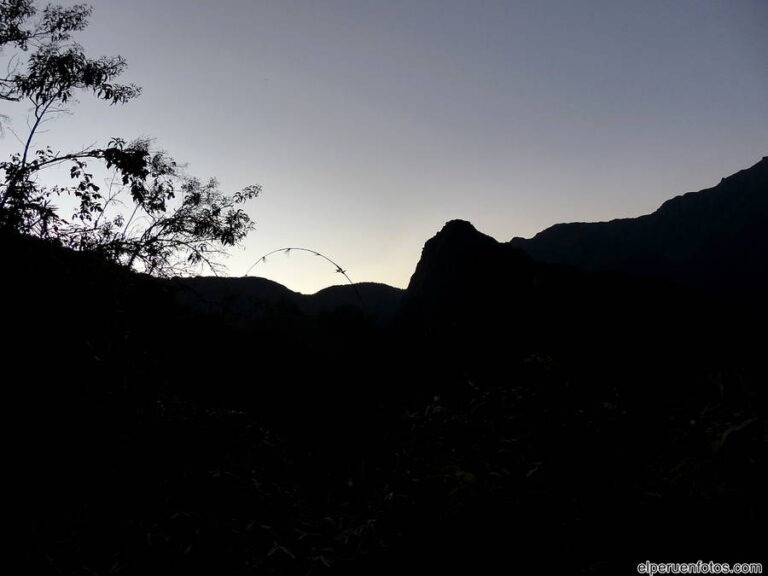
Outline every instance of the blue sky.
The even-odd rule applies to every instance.
[[[199,177],[216,176],[227,191],[258,182],[265,190],[248,208],[258,228],[227,262],[231,275],[242,275],[262,254],[286,245],[318,249],[344,266],[354,280],[406,285],[425,243],[448,219],[463,218],[499,240],[531,235],[556,222],[601,220],[649,213],[670,196],[715,185],[720,178],[752,164],[768,153],[768,3],[763,0],[519,1],[161,0],[94,0],[91,24],[79,39],[92,55],[121,54],[129,61],[125,79],[143,86],[143,97],[123,107],[109,107],[83,96],[74,113],[51,124],[37,142],[67,149],[116,136],[151,136]],[[252,272],[309,293],[342,279],[330,267],[307,255],[275,256]],[[0,146],[4,156],[18,145],[7,133]],[[24,129],[23,115],[13,111],[16,129]]]

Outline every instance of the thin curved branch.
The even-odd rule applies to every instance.
[[[336,268],[335,272],[342,274],[353,288],[363,311],[367,314],[365,303],[356,285],[341,266],[325,255],[315,250],[299,247],[287,247],[271,251],[265,254],[250,266],[243,276],[247,276],[255,266],[262,262],[266,262],[267,257],[277,253],[283,252],[288,254],[292,251],[300,251],[307,252],[322,258],[331,264]]]

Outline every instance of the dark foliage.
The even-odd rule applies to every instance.
[[[188,272],[201,264],[216,272],[220,267],[216,259],[224,249],[240,242],[252,228],[252,221],[240,206],[260,193],[260,187],[252,185],[229,197],[221,192],[215,179],[205,182],[186,176],[179,164],[165,152],[152,149],[148,138],[128,143],[120,138],[112,138],[106,147],[91,147],[66,153],[55,152],[49,147],[36,148],[35,140],[44,124],[67,110],[76,93],[86,91],[111,104],[126,103],[140,95],[140,87],[115,82],[127,65],[121,56],[90,59],[71,36],[86,27],[92,9],[86,5],[63,6],[49,5],[40,12],[31,0],[3,0],[0,4],[0,51],[9,50],[6,76],[0,78],[0,100],[32,106],[28,132],[20,139],[21,150],[0,164],[0,230],[54,239],[70,248],[92,252],[135,269],[165,277]],[[38,182],[41,172],[61,165],[68,166],[72,185],[47,187]],[[62,216],[56,201],[64,196],[76,201],[71,217]],[[111,175],[105,190],[99,185],[90,164],[94,162]]]
[[[4,349],[21,475],[20,500],[26,508],[32,572],[43,574],[227,574],[390,573],[403,571],[539,573],[539,563],[564,574],[634,573],[636,562],[648,559],[759,561],[768,477],[764,342],[750,335],[765,322],[765,308],[735,315],[731,302],[670,284],[537,263],[518,250],[481,235],[467,223],[453,222],[427,244],[396,324],[379,327],[349,306],[306,313],[274,286],[260,313],[243,322],[238,306],[189,306],[190,285],[133,274],[90,254],[73,253],[38,240],[11,235],[0,238],[0,254],[9,270],[26,270],[3,284],[2,300],[18,304],[4,316],[4,329],[15,336]]]

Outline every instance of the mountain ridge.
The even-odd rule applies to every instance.
[[[305,294],[296,292],[277,282],[259,277],[227,277],[202,276],[189,278],[175,278],[172,283],[179,289],[175,300],[184,306],[204,312],[223,314],[239,318],[245,322],[272,316],[315,316],[352,310],[363,311],[381,325],[391,322],[398,311],[403,290],[382,283],[366,282],[330,286],[322,289],[313,294]]]
[[[718,293],[729,294],[746,291],[756,294],[768,288],[768,210],[768,157],[763,157],[757,164],[722,179],[716,186],[695,192],[690,192],[668,199],[653,213],[634,218],[624,218],[592,223],[578,222],[556,224],[527,239],[515,236],[508,244],[521,249],[535,259],[543,262],[565,264],[592,271],[611,271],[662,278],[690,286],[701,286]]]

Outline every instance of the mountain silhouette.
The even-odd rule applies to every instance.
[[[427,242],[403,299],[401,320],[406,332],[418,335],[442,362],[460,357],[471,369],[492,378],[506,378],[506,364],[514,360],[551,355],[560,358],[584,385],[584,392],[595,388],[594,382],[612,382],[611,374],[621,374],[626,396],[638,394],[638,402],[648,406],[691,401],[703,393],[702,380],[693,369],[701,357],[730,355],[752,348],[747,335],[758,326],[760,315],[733,314],[731,305],[706,289],[696,289],[677,283],[676,279],[605,270],[590,270],[568,265],[539,262],[513,243],[502,243],[476,230],[468,221],[453,220]],[[752,276],[741,275],[743,283]]]
[[[293,291],[279,283],[258,277],[227,278],[223,277],[174,278],[173,283],[179,289],[176,297],[179,304],[203,312],[220,314],[237,318],[246,323],[265,317],[296,316],[314,316],[347,312],[367,315],[373,319],[377,325],[385,325],[391,322],[398,312],[403,290],[379,283],[369,282],[331,286],[323,289],[314,294],[304,294]]]
[[[577,323],[588,322],[594,328],[603,315],[606,321],[627,323],[647,317],[646,307],[657,306],[657,301],[688,297],[671,283],[649,278],[636,278],[621,273],[583,270],[575,267],[538,261],[510,243],[502,243],[478,231],[468,221],[452,220],[426,244],[403,299],[403,317],[427,323],[444,323],[448,325],[470,324],[480,326],[488,323],[499,324],[505,321],[511,332],[519,334],[521,340],[530,343],[536,334],[549,331],[550,323],[560,327],[560,333]],[[619,314],[601,314],[612,304],[624,310]],[[620,306],[622,302],[632,302],[632,306]]]
[[[688,286],[696,286],[727,295],[758,296],[768,288],[768,157],[764,157],[756,165],[721,180],[715,187],[678,196],[666,202],[654,213],[636,218],[617,219],[607,222],[557,224],[528,239],[515,237],[508,243],[542,262],[567,264],[587,270],[614,271],[667,279]]]
[[[14,496],[25,508],[24,528],[34,574],[124,571],[177,574],[306,574],[333,566],[337,574],[389,574],[405,566],[453,575],[481,571],[536,573],[544,556],[556,571],[569,574],[625,573],[644,558],[697,558],[704,549],[714,558],[754,559],[763,549],[768,473],[763,315],[733,313],[732,299],[713,294],[709,276],[695,277],[683,256],[705,243],[704,229],[713,235],[705,261],[729,270],[747,291],[758,294],[762,234],[760,204],[764,172],[744,171],[711,190],[669,201],[658,213],[636,221],[656,223],[669,245],[643,232],[657,246],[643,271],[540,261],[514,242],[499,242],[462,220],[451,220],[427,243],[406,291],[372,283],[331,287],[306,296],[263,278],[157,279],[41,239],[0,234],[0,257],[11,274],[0,286],[6,342],[3,356],[13,436]],[[660,253],[689,273],[680,278],[658,273]]]
[[[411,378],[434,395],[436,406],[451,418],[457,406],[470,405],[468,421],[476,424],[485,410],[506,419],[522,394],[532,394],[540,404],[540,416],[530,416],[523,429],[547,422],[545,463],[552,484],[564,483],[552,492],[579,494],[594,523],[587,523],[572,537],[615,551],[626,546],[619,535],[629,518],[651,527],[643,544],[660,551],[671,541],[684,547],[683,540],[717,546],[726,538],[709,520],[673,498],[659,506],[643,497],[633,501],[616,488],[626,477],[631,485],[650,468],[635,465],[641,460],[651,461],[669,449],[682,451],[673,460],[696,459],[689,447],[673,439],[676,429],[693,430],[714,406],[726,405],[738,398],[756,409],[766,402],[761,340],[752,335],[764,325],[759,315],[733,314],[732,300],[711,292],[714,285],[687,275],[687,285],[673,276],[624,270],[539,261],[513,242],[499,242],[462,220],[452,220],[425,243],[420,260],[405,292],[401,318],[408,365],[417,366]],[[716,236],[711,242],[734,242],[720,248],[722,255],[735,254],[742,232],[752,239],[754,255],[766,230],[737,223],[750,220],[749,208],[733,209],[719,229],[713,212],[707,226]],[[695,210],[704,211],[694,195],[664,205],[661,221],[674,215],[681,220],[696,220]],[[748,259],[717,263],[739,275],[745,287],[755,279],[759,263]],[[543,534],[551,534],[553,523],[548,523],[534,503],[525,522]],[[759,197],[760,187],[743,186],[752,176],[727,180],[719,192],[743,190]],[[478,533],[483,543],[504,531],[483,531],[491,513],[466,532]],[[504,391],[514,399],[504,408],[489,390]],[[694,250],[681,229],[678,250]],[[511,536],[494,541],[501,550]],[[742,532],[734,540],[747,541],[748,533]],[[498,428],[492,428],[488,437],[499,437]],[[603,417],[617,406],[619,415]],[[675,244],[663,248],[675,255]],[[512,516],[498,517],[499,526]],[[715,373],[712,366],[730,367]]]

